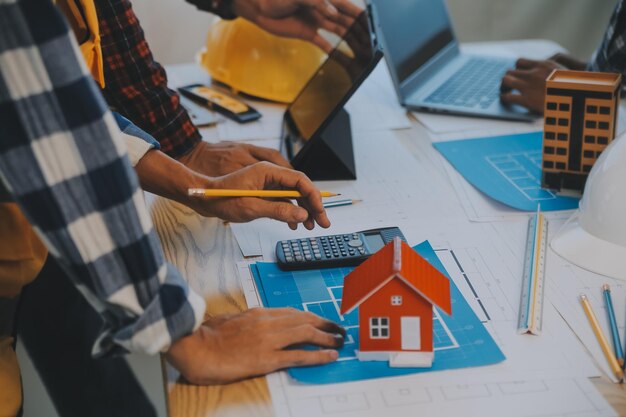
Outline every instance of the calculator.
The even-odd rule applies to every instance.
[[[369,230],[346,234],[342,234],[308,238],[279,241],[276,245],[276,253],[279,268],[283,270],[295,270],[357,266],[388,243],[392,241],[395,236],[399,237],[406,243],[406,239],[398,227],[389,227]]]

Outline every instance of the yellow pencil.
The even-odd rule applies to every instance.
[[[187,190],[190,196],[207,197],[253,197],[276,198],[298,198],[302,197],[301,192],[290,190],[248,190],[226,189],[206,189],[192,188]],[[338,196],[341,194],[325,191],[320,191],[320,197],[333,197]]]
[[[601,329],[594,313],[587,297],[585,294],[580,294],[580,301],[603,352],[613,372],[621,384],[624,378],[624,374],[615,357],[608,342]]]

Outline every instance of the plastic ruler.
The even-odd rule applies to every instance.
[[[545,265],[546,260],[547,238],[547,221],[544,216],[539,207],[537,212],[529,221],[524,268],[524,272],[521,293],[518,327],[518,334],[529,334],[539,335],[542,329],[544,293]]]

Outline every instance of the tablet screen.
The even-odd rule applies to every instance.
[[[286,116],[291,128],[295,130],[295,135],[289,135],[294,156],[305,143],[309,141],[335,111],[344,103],[363,77],[371,70],[377,49],[374,45],[367,14],[363,12],[356,19],[344,37],[329,55],[327,60],[323,63],[293,102],[288,108]]]

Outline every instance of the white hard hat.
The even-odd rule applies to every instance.
[[[614,140],[603,152],[594,165],[587,180],[579,208],[559,231],[551,243],[552,249],[568,261],[584,269],[607,276],[626,280],[626,140],[623,135]]]

